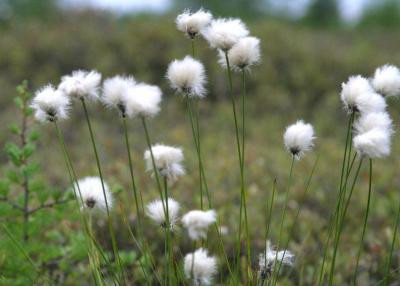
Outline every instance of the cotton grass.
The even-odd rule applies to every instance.
[[[57,90],[51,85],[47,85],[36,92],[31,104],[31,106],[34,110],[36,119],[41,122],[45,122],[49,121],[51,122],[59,120],[67,119],[70,106],[70,99],[61,92]]]
[[[184,175],[185,171],[181,163],[184,157],[183,152],[181,148],[174,147],[158,144],[151,147],[151,149],[153,154],[155,166],[160,174],[162,176],[173,182],[177,180],[178,177]],[[147,150],[144,155],[144,158],[146,162],[147,171],[153,171],[153,165],[152,158],[150,150]]]
[[[199,286],[204,285],[211,285],[213,278],[217,271],[217,261],[215,257],[209,256],[207,250],[201,248],[192,253],[187,254],[184,259],[184,269],[185,275],[188,279],[192,279],[193,285]]]
[[[228,57],[231,67],[236,71],[249,70],[251,66],[255,65],[259,63],[261,59],[260,44],[260,40],[255,37],[245,37],[240,39],[239,39],[237,43],[228,51]],[[219,61],[220,65],[226,68],[227,66],[225,55],[221,50],[219,56]]]
[[[197,12],[193,13],[188,10],[184,10],[182,14],[178,15],[175,21],[178,30],[185,33],[185,35],[191,39],[193,39],[202,31],[209,25],[212,19],[212,14],[208,11],[202,10],[204,9],[199,9]]]
[[[286,130],[284,134],[284,143],[286,148],[296,159],[300,159],[304,154],[306,152],[311,150],[314,145],[314,139],[315,139],[313,126],[310,124],[304,123],[301,119],[294,124],[289,126]]]
[[[210,47],[221,50],[226,52],[234,46],[241,38],[246,37],[249,33],[248,29],[243,22],[239,19],[228,18],[228,19],[221,18],[212,21],[209,27],[204,30],[203,35],[208,42]]]
[[[72,98],[82,99],[85,98],[95,100],[99,99],[99,87],[101,80],[101,74],[96,71],[92,71],[76,70],[78,71],[73,71],[71,75],[64,76],[61,78],[61,82],[57,88],[64,93]]]
[[[133,77],[130,76],[128,77],[118,75],[111,78],[106,79],[103,84],[103,88],[102,101],[107,107],[115,108],[119,110],[123,116],[125,116],[126,110],[126,98],[128,93],[130,89],[134,87],[136,83]]]
[[[400,95],[400,70],[396,66],[387,64],[381,67],[377,68],[372,79],[372,85],[376,91],[384,96],[390,97],[391,96],[395,97]]]
[[[182,218],[182,223],[185,228],[187,228],[189,235],[189,237],[193,240],[205,239],[207,236],[207,230],[208,226],[216,222],[216,212],[213,210],[204,211],[198,210],[192,210],[184,215]]]
[[[206,91],[204,86],[206,82],[206,78],[204,66],[200,61],[196,60],[189,56],[187,56],[181,60],[175,60],[171,62],[168,68],[166,76],[170,83],[171,87],[179,93],[192,97],[197,97],[201,98],[204,97]]]
[[[149,203],[146,207],[146,213],[148,217],[161,226],[168,229],[167,221],[167,217],[169,222],[169,229],[172,230],[174,229],[178,221],[178,218],[180,207],[179,203],[172,198],[168,198],[168,218],[165,212],[167,212],[166,207],[166,202],[161,200],[155,200]]]
[[[79,190],[82,200],[78,197],[78,201],[81,203],[82,209],[90,212],[97,213],[106,213],[107,209],[111,209],[113,204],[113,199],[108,185],[104,182],[105,197],[103,191],[102,183],[99,177],[86,177],[79,180],[75,185],[75,189]],[[83,206],[82,202],[83,201]]]

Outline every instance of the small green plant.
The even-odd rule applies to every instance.
[[[39,164],[33,159],[36,149],[36,144],[39,138],[39,132],[32,123],[33,111],[29,105],[32,97],[28,89],[27,80],[17,87],[17,95],[14,100],[15,104],[18,109],[18,122],[11,124],[9,128],[13,136],[10,141],[6,143],[5,148],[9,163],[9,167],[4,178],[0,179],[0,212],[6,223],[2,223],[2,231],[8,239],[3,238],[0,243],[2,249],[11,253],[2,253],[0,260],[0,266],[3,275],[1,281],[7,284],[7,279],[13,280],[13,285],[25,285],[43,278],[49,264],[55,263],[55,259],[62,254],[62,248],[48,246],[45,239],[40,239],[42,230],[47,229],[52,222],[51,218],[45,214],[44,210],[54,208],[59,205],[63,205],[71,200],[70,196],[60,188],[51,188],[44,182],[39,174],[40,170]],[[46,236],[51,239],[59,237],[58,233],[47,231]],[[27,275],[9,276],[18,274],[12,269],[19,269],[20,273],[26,272]],[[13,259],[4,259],[13,253]],[[35,265],[30,257],[34,257]]]

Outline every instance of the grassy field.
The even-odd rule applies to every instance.
[[[377,66],[387,63],[400,64],[399,41],[395,31],[323,31],[300,28],[267,21],[249,23],[251,32],[262,39],[263,62],[249,74],[247,107],[246,154],[246,181],[253,262],[257,266],[258,253],[263,250],[267,203],[272,191],[273,181],[277,179],[277,195],[273,213],[270,240],[277,241],[279,222],[292,157],[284,150],[282,137],[286,126],[301,118],[314,125],[317,137],[315,150],[295,165],[284,235],[288,237],[297,209],[302,206],[289,247],[296,255],[295,267],[281,278],[280,285],[313,285],[320,261],[329,219],[337,196],[346,130],[346,113],[342,109],[339,96],[341,83],[353,74],[371,75]],[[184,147],[186,174],[172,189],[172,196],[182,204],[182,213],[199,207],[198,175],[196,154],[183,99],[168,88],[164,77],[169,61],[189,53],[189,42],[174,30],[173,19],[128,19],[121,22],[102,16],[91,15],[77,24],[74,17],[63,19],[55,26],[33,23],[23,27],[15,25],[5,30],[0,42],[0,82],[2,86],[0,146],[12,136],[7,130],[7,125],[19,119],[12,102],[14,86],[25,77],[30,81],[32,90],[48,82],[58,84],[59,76],[77,68],[97,69],[106,77],[118,73],[133,74],[137,80],[161,85],[164,94],[161,113],[149,123],[152,141]],[[227,96],[224,71],[216,64],[216,54],[201,40],[198,44],[199,57],[205,64],[209,78],[209,98],[200,103],[200,119],[205,167],[207,179],[221,223],[228,231],[224,236],[228,253],[232,257],[239,210],[239,177],[232,112]],[[392,154],[388,159],[375,160],[372,206],[361,263],[358,285],[375,285],[383,278],[384,264],[392,235],[392,227],[399,200],[399,136],[394,135]],[[133,244],[123,222],[119,202],[129,209],[129,221],[135,226],[134,208],[121,122],[117,114],[97,104],[90,104],[89,111],[92,117],[105,177],[116,193],[117,202],[114,215],[119,245],[134,262],[127,264],[132,281],[140,281]],[[79,219],[71,202],[54,210],[42,210],[32,220],[31,243],[29,249],[33,257],[48,248],[48,261],[58,261],[54,271],[64,273],[62,285],[76,285],[83,274],[85,281],[91,281],[79,245]],[[352,275],[361,229],[368,188],[368,168],[364,165],[353,197],[340,244],[334,285],[347,285]],[[75,103],[69,120],[61,125],[79,177],[98,175],[81,107]],[[41,135],[34,158],[41,166],[40,177],[53,187],[65,190],[69,187],[68,178],[53,126],[44,124],[40,128]],[[143,153],[146,148],[144,134],[139,122],[132,120],[129,125],[135,172],[145,203],[158,197],[155,185],[144,168]],[[24,285],[23,277],[19,283],[17,268],[24,260],[1,233],[0,256],[1,282],[5,285]],[[149,220],[145,231],[154,253],[163,252],[163,242]],[[1,218],[18,236],[20,219],[8,207],[1,206]],[[96,230],[101,244],[110,247],[105,221],[98,220]],[[400,102],[389,99],[389,110],[398,131]],[[181,228],[177,233],[183,255],[192,248]],[[308,192],[302,205],[307,180],[317,159],[317,166]],[[399,268],[399,242],[397,241],[392,269]],[[1,154],[1,174],[10,169],[5,155]],[[239,77],[235,77],[235,93],[239,95]],[[218,253],[217,245],[211,245],[210,253]],[[29,266],[20,266],[25,274],[30,271]],[[398,271],[393,281],[400,280]]]

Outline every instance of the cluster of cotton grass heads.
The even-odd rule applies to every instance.
[[[159,113],[162,96],[160,88],[150,84],[138,82],[133,76],[117,75],[102,82],[100,72],[79,70],[62,77],[58,87],[49,84],[37,91],[32,103],[37,120],[54,124],[83,223],[88,245],[88,255],[95,282],[102,285],[106,279],[100,268],[102,263],[110,264],[115,263],[117,272],[110,275],[116,284],[126,284],[125,272],[119,256],[119,250],[111,215],[115,200],[104,178],[93,128],[91,123],[87,105],[98,101],[108,108],[115,109],[119,114],[124,133],[123,139],[125,143],[137,220],[134,234],[128,222],[127,226],[139,251],[143,257],[138,263],[148,284],[176,285],[186,283],[185,278],[193,285],[209,285],[213,283],[222,258],[229,272],[229,278],[224,282],[229,284],[254,283],[276,285],[282,265],[293,266],[295,256],[288,248],[290,240],[282,241],[294,164],[314,148],[315,137],[313,125],[300,120],[286,128],[283,137],[284,145],[292,159],[289,171],[277,243],[278,250],[274,250],[269,240],[270,220],[274,203],[275,185],[273,190],[268,212],[268,223],[263,240],[267,243],[259,256],[257,266],[252,265],[251,242],[247,212],[245,170],[245,124],[246,76],[254,65],[261,63],[260,39],[249,35],[246,25],[239,19],[226,18],[214,19],[210,12],[201,9],[196,12],[185,11],[176,18],[176,25],[191,41],[191,54],[172,61],[165,73],[172,89],[185,100],[198,163],[199,190],[195,194],[201,198],[199,208],[180,216],[181,203],[170,196],[170,190],[186,173],[183,164],[184,156],[182,148],[152,143],[147,121]],[[387,65],[377,69],[373,78],[367,79],[361,76],[352,76],[342,87],[341,98],[349,118],[340,186],[332,221],[329,226],[334,241],[331,249],[327,240],[319,274],[319,285],[324,284],[324,268],[328,250],[333,249],[329,285],[333,285],[335,260],[346,213],[362,163],[365,159],[369,159],[370,173],[368,200],[354,277],[356,281],[358,264],[367,223],[372,185],[372,160],[388,156],[390,152],[390,143],[393,132],[392,122],[386,108],[386,98],[400,96],[400,72],[396,67]],[[200,36],[204,37],[211,47],[217,50],[218,62],[226,70],[228,91],[231,98],[240,176],[240,205],[236,245],[233,261],[228,259],[217,215],[208,186],[201,148],[201,134],[196,101],[206,96],[206,68],[196,57],[195,40]],[[79,179],[58,122],[68,119],[74,101],[80,102],[83,109],[99,176]],[[144,152],[145,167],[155,182],[159,197],[144,205],[141,192],[136,183],[128,127],[128,119],[138,119],[142,125],[147,148]],[[144,234],[144,214],[150,219],[163,235],[165,246],[164,259],[155,259]],[[113,249],[113,259],[107,256],[94,237],[92,227],[92,216],[106,216]],[[183,226],[193,244],[193,250],[181,258],[182,267],[177,270],[179,256],[174,245],[174,233],[179,226]],[[216,230],[218,246],[221,252],[219,257],[206,249],[213,242],[208,239],[211,225]],[[242,86],[239,103],[235,97],[232,86],[233,78],[232,71],[240,73]],[[161,260],[164,268],[163,278],[158,277],[156,262]],[[395,231],[386,269],[387,278],[396,235]],[[245,245],[245,270],[241,266],[243,241]],[[296,226],[299,210],[291,226]],[[395,222],[399,223],[400,210]],[[355,164],[357,156],[360,163]],[[252,276],[257,271],[257,277]]]

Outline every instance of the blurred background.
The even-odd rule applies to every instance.
[[[274,178],[278,180],[277,210],[282,202],[291,158],[283,149],[282,135],[286,126],[301,118],[313,124],[318,138],[315,151],[296,165],[288,220],[294,216],[304,191],[305,182],[317,157],[320,160],[290,248],[299,254],[300,266],[288,279],[297,286],[301,276],[306,286],[311,284],[318,260],[321,256],[322,232],[325,228],[336,196],[347,120],[339,99],[341,83],[354,73],[372,77],[375,68],[387,63],[400,66],[400,0],[202,0],[0,0],[0,146],[11,137],[7,125],[18,119],[13,102],[15,86],[26,78],[33,92],[47,83],[58,84],[61,76],[77,69],[95,69],[103,74],[104,78],[118,74],[132,74],[137,80],[159,85],[164,93],[161,114],[149,122],[154,142],[184,146],[187,175],[174,187],[173,196],[182,203],[184,212],[198,206],[197,163],[184,103],[167,85],[165,74],[169,62],[190,53],[190,41],[175,28],[174,18],[184,9],[196,10],[201,7],[210,10],[215,17],[240,17],[249,27],[251,34],[261,39],[262,63],[248,74],[248,116],[246,169],[251,221],[253,226],[251,230],[254,249],[262,250],[266,203]],[[196,39],[197,56],[204,63],[209,79],[207,97],[200,105],[203,150],[208,179],[222,223],[234,234],[239,204],[238,168],[235,148],[233,119],[226,86],[225,71],[217,64],[217,53],[209,48],[203,38]],[[392,157],[376,162],[370,229],[367,233],[361,275],[361,285],[372,285],[381,278],[400,188],[399,163],[400,139],[395,135]],[[94,103],[90,108],[107,179],[114,186],[128,190],[129,178],[121,126],[117,114]],[[342,283],[349,278],[361,229],[360,220],[364,210],[369,172],[364,166],[344,235],[337,269]],[[69,120],[62,124],[79,176],[96,175],[96,168],[82,111],[76,103]],[[35,159],[41,166],[43,178],[51,185],[64,189],[68,186],[68,179],[53,129],[46,125],[40,127],[41,137]],[[141,161],[146,142],[139,122],[132,121],[130,127],[138,180],[146,202],[157,197],[157,192]],[[390,99],[389,109],[398,131],[400,103]],[[124,249],[132,248],[121,226],[120,243]],[[4,173],[9,168],[3,151],[0,155],[0,171]],[[132,199],[128,191],[117,194],[123,202]],[[234,80],[235,93],[239,95],[240,83],[238,75]],[[68,226],[60,224],[61,231],[67,231]],[[273,231],[272,240],[278,235]],[[230,242],[234,237],[225,238]],[[278,219],[272,223],[278,225]]]

